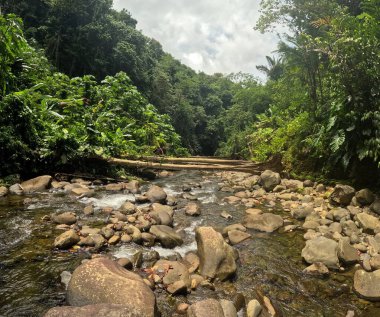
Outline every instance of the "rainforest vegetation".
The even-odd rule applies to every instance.
[[[284,26],[288,34],[282,34],[275,53],[268,52],[268,64],[256,66],[268,78],[264,82],[248,74],[210,75],[194,71],[163,51],[159,42],[145,36],[136,28],[137,22],[127,10],[115,11],[112,0],[0,0],[0,176],[26,171],[35,172],[68,166],[82,158],[148,154],[163,146],[170,155],[213,155],[262,161],[279,154],[287,170],[325,175],[332,177],[378,180],[380,150],[380,0],[261,0],[261,18],[251,23],[258,32],[277,32],[275,27]]]

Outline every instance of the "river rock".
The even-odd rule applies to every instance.
[[[308,216],[314,212],[314,208],[310,206],[301,206],[295,209],[292,209],[291,212],[292,217],[298,220],[303,220]]]
[[[8,188],[4,186],[0,186],[0,197],[3,197],[7,195],[8,193]]]
[[[125,226],[125,229],[128,234],[131,235],[133,243],[140,244],[142,241],[142,235],[140,230],[136,227],[132,225],[129,225]],[[124,239],[125,241],[125,238]]]
[[[100,231],[100,233],[104,238],[108,240],[109,239],[114,235],[114,230],[111,228],[107,227],[103,227]]]
[[[189,273],[188,269],[186,265],[182,263],[177,261],[160,260],[155,263],[154,268],[159,273],[163,274],[162,282],[166,285],[170,285],[179,281],[186,286],[186,288],[190,290],[191,282]],[[177,284],[175,288],[177,288],[182,284]]]
[[[337,184],[339,185],[336,185],[333,191],[330,196],[330,201],[332,204],[345,206],[349,205],[352,199],[355,195],[355,190],[352,186]]]
[[[371,211],[379,215],[380,215],[380,199],[378,199],[374,201],[370,207]]]
[[[59,249],[67,249],[78,243],[80,241],[80,237],[78,236],[74,230],[68,230],[57,237],[54,242],[54,247],[58,248]]]
[[[157,237],[157,240],[160,241],[161,245],[166,248],[174,248],[183,244],[183,241],[180,235],[170,227],[163,225],[155,225],[151,227],[149,232]]]
[[[334,221],[339,221],[343,219],[345,219],[349,220],[350,214],[348,210],[344,208],[335,208],[332,210],[331,211],[333,218]]]
[[[167,194],[161,187],[154,185],[152,186],[151,186],[146,194],[145,194],[149,201],[153,203],[158,202],[158,203],[165,202],[167,197]]]
[[[338,247],[338,256],[340,260],[347,264],[350,264],[359,262],[359,256],[356,249],[350,244],[350,238],[346,237],[344,237],[339,240]]]
[[[128,310],[129,316],[150,317],[154,317],[157,313],[155,296],[151,289],[147,286],[139,275],[128,271],[123,268],[115,262],[106,258],[97,258],[80,265],[73,273],[67,291],[67,302],[73,306],[80,306],[103,303],[106,304],[119,304],[125,306]]]
[[[101,234],[93,234],[89,236],[93,240],[95,244],[94,247],[96,250],[100,250],[102,248],[106,245],[107,241]]]
[[[15,184],[9,187],[9,193],[15,195],[22,195],[24,193],[23,189],[20,184]]]
[[[189,273],[193,273],[198,269],[200,264],[200,260],[198,256],[194,253],[190,252],[191,253],[186,254],[185,258],[184,258],[186,266],[187,265]]]
[[[140,185],[138,181],[137,180],[133,180],[129,182],[124,185],[124,188],[130,192],[130,193],[135,194],[139,193],[139,189]]]
[[[299,181],[300,180],[283,179],[281,182],[282,185],[287,186],[285,187],[291,191],[295,191],[300,190],[304,188],[303,182]]]
[[[187,204],[185,208],[185,213],[190,216],[199,216],[201,215],[201,211],[200,207],[197,203],[191,202]]]
[[[232,301],[227,300],[223,299],[222,298],[219,302],[222,308],[224,313],[224,317],[237,317],[237,312],[235,307]]]
[[[104,316],[113,317],[139,317],[136,315],[131,315],[129,308],[122,305],[108,304],[99,304],[95,305],[88,305],[81,307],[76,307],[66,306],[51,308],[43,317],[106,317]]]
[[[211,227],[198,227],[196,230],[196,239],[199,258],[200,256],[200,268],[199,270],[202,275],[208,278],[217,278],[221,280],[225,280],[235,274],[236,268],[235,258],[233,248],[225,242],[221,234],[217,232]]]
[[[202,301],[192,304],[187,311],[187,317],[224,317],[224,312],[222,307],[220,303],[215,299],[207,299]]]
[[[228,237],[231,244],[234,245],[238,244],[250,238],[251,236],[251,235],[245,232],[238,230],[230,230],[232,231],[228,231]]]
[[[152,217],[158,225],[161,225],[172,226],[173,222],[173,218],[171,217],[169,213],[163,210],[158,210],[160,211],[152,211],[149,213],[150,217]]]
[[[65,213],[51,215],[53,216],[52,217],[53,222],[57,223],[58,224],[62,224],[71,225],[77,222],[77,218],[75,213],[73,212],[63,212]]]
[[[32,193],[48,189],[53,178],[49,175],[43,175],[45,176],[40,176],[26,181],[21,183],[21,187],[23,188],[24,193]]]
[[[262,306],[261,305],[258,301],[254,299],[254,300],[249,301],[248,305],[247,306],[247,317],[258,317],[260,314],[262,310]]]
[[[275,187],[281,183],[281,178],[279,173],[274,172],[270,170],[265,170],[260,176],[260,184],[266,191],[270,191],[274,189]]]
[[[302,256],[306,262],[312,264],[318,262],[325,264],[328,268],[339,269],[338,248],[338,244],[336,241],[321,236],[310,240],[306,241],[306,245],[302,251]]]
[[[325,276],[329,275],[329,270],[326,265],[320,262],[315,262],[317,263],[314,263],[303,270],[303,273],[311,275],[320,276]]]
[[[367,189],[363,189],[357,192],[356,192],[355,196],[356,200],[359,204],[363,206],[372,204],[374,202],[375,198],[375,197],[371,190]]]
[[[229,231],[236,230],[243,231],[241,232],[245,232],[248,230],[241,224],[231,224],[233,225],[225,226],[227,227],[223,228],[223,230],[222,232],[223,236],[227,236]]]
[[[363,270],[356,270],[354,277],[354,291],[361,297],[371,301],[380,301],[380,269],[373,272],[366,272]]]
[[[246,215],[243,219],[242,223],[245,227],[256,230],[270,233],[275,231],[281,227],[283,226],[283,220],[280,216],[269,213],[263,213],[265,214],[253,215]]]
[[[375,229],[379,227],[380,227],[380,220],[376,217],[363,212],[356,215],[356,218],[358,222],[360,227],[364,229],[362,230],[367,233],[373,234]]]

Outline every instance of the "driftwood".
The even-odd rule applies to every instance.
[[[219,160],[230,163],[232,164],[211,164],[211,162],[208,164],[176,164],[160,163],[148,161],[142,161],[123,159],[112,158],[108,160],[108,164],[117,165],[130,167],[145,168],[153,169],[174,170],[198,170],[221,171],[232,171],[245,172],[255,174],[260,173],[261,169],[256,165],[251,164],[247,166],[247,162],[245,161],[239,165],[233,160]],[[215,161],[218,161],[216,158]]]
[[[253,167],[257,165],[251,162],[243,160],[219,159],[221,158],[198,157],[184,157],[178,158],[174,157],[154,156],[149,156],[145,157],[141,157],[140,160],[145,161],[151,162],[166,163],[171,163],[194,164],[215,164],[238,165],[246,165],[247,167],[251,166]],[[126,156],[125,159],[129,159]]]

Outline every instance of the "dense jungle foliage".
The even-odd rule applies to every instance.
[[[267,77],[265,84],[250,75],[241,73],[228,75],[197,73],[163,51],[160,43],[143,35],[136,27],[137,21],[125,10],[119,12],[113,9],[111,0],[0,0],[2,11],[0,26],[1,75],[0,118],[0,156],[3,173],[15,172],[24,168],[42,169],[44,165],[64,164],[75,158],[94,155],[114,155],[151,153],[157,146],[165,146],[175,155],[193,154],[216,155],[263,161],[278,153],[289,170],[321,173],[327,176],[376,179],[379,171],[380,152],[380,0],[261,0],[261,17],[254,28],[262,32],[276,32],[276,27],[284,25],[288,34],[282,34],[275,56],[267,56],[268,65],[257,66]],[[24,29],[20,19],[10,14],[15,14],[23,19]]]

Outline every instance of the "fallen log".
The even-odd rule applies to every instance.
[[[195,165],[185,164],[171,164],[151,162],[131,160],[123,159],[111,158],[107,160],[109,164],[131,167],[144,168],[156,169],[173,170],[198,170],[221,171],[234,171],[251,173],[253,174],[257,174],[261,172],[261,170],[256,168],[241,166],[224,165],[220,164],[210,165],[193,164]]]

